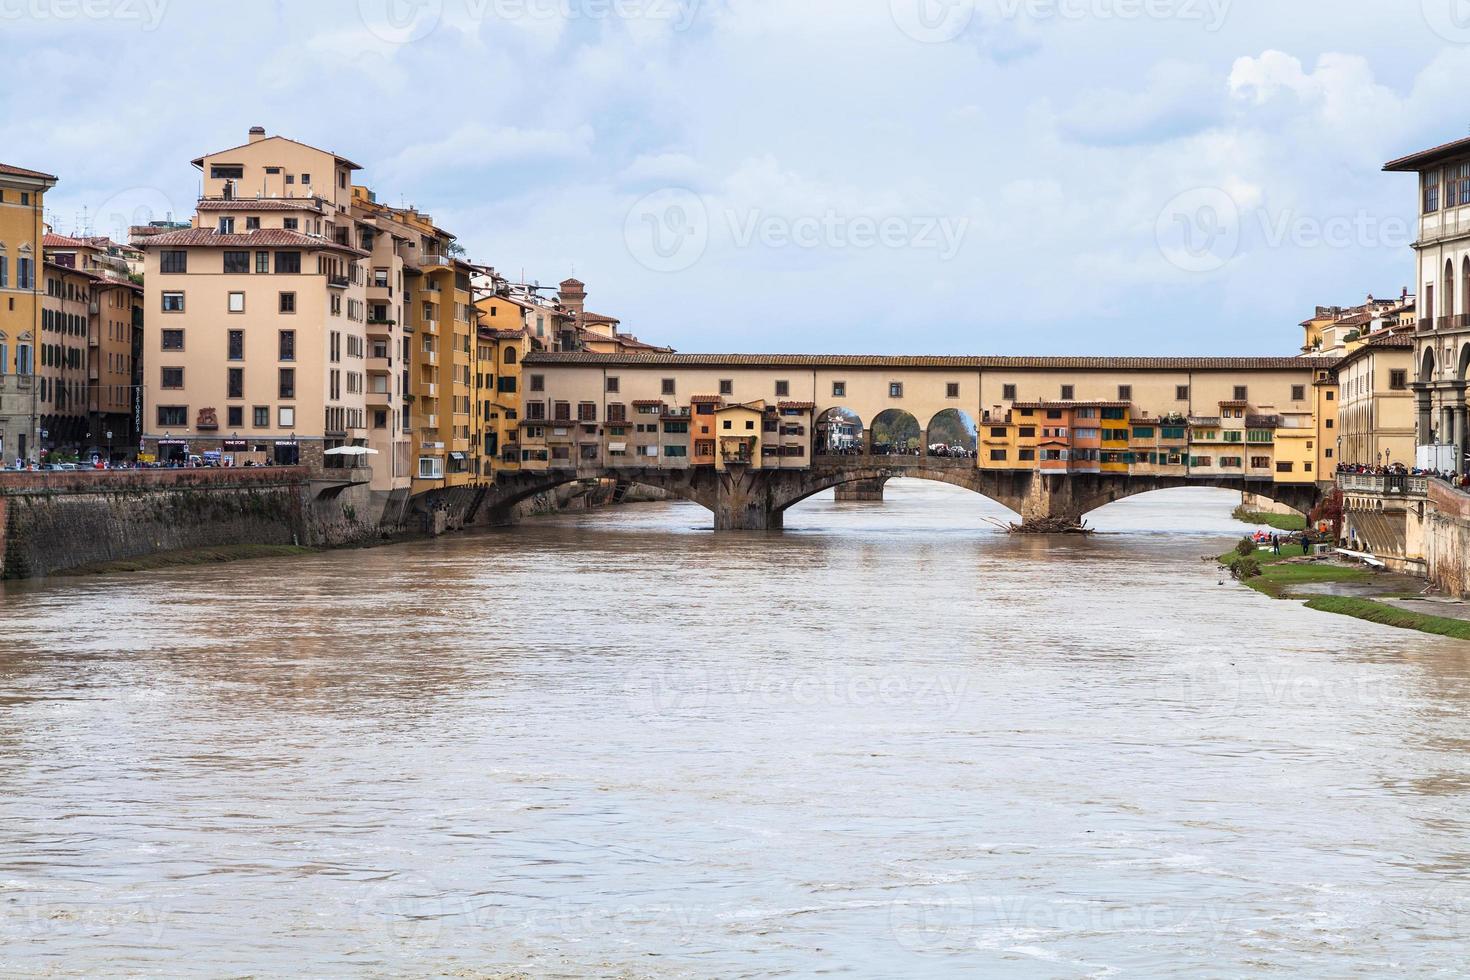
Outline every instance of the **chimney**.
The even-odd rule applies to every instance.
[[[266,129],[262,126],[252,126],[249,131],[249,143],[254,143],[262,140],[266,138]]]
[[[559,294],[562,304],[570,311],[579,315],[585,312],[585,301],[586,295],[585,284],[574,278],[569,278],[559,284]]]

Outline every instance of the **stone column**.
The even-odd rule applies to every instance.
[[[1021,505],[1022,531],[1033,530],[1043,531],[1049,529],[1037,525],[1059,521],[1081,524],[1082,506],[1075,496],[1075,477],[1064,474],[1045,474],[1033,471]]]
[[[1456,448],[1455,469],[1456,473],[1464,473],[1465,432],[1466,420],[1466,405],[1461,401],[1453,406],[1452,411],[1454,422],[1454,434],[1451,442]]]
[[[888,480],[887,476],[870,480],[862,480],[838,485],[835,489],[836,502],[882,502],[884,498],[884,488]]]
[[[764,471],[740,467],[717,474],[713,497],[714,526],[716,530],[780,530],[784,525],[784,513],[773,504],[770,479]]]

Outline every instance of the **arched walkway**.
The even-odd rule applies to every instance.
[[[909,412],[899,409],[888,409],[878,415],[873,421],[870,437],[870,453],[875,456],[918,456],[922,454],[923,431],[915,417]]]
[[[961,409],[947,409],[937,413],[930,421],[926,429],[925,442],[925,455],[947,458],[975,459],[978,451],[978,427],[973,417]]]
[[[813,426],[813,456],[858,455],[864,451],[864,429],[862,419],[856,412],[844,407],[839,406],[827,409],[815,418]]]

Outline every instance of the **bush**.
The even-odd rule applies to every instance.
[[[1231,565],[1232,576],[1239,581],[1244,581],[1261,575],[1261,566],[1255,557],[1241,557]]]
[[[1254,542],[1248,538],[1244,538],[1236,545],[1235,550],[1236,554],[1242,557],[1247,557],[1253,555],[1256,549]]]

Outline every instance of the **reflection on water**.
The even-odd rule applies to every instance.
[[[1470,919],[1466,697],[1470,647],[1311,612],[1223,582],[1208,556],[1237,534],[1228,493],[1175,490],[1129,499],[1093,515],[1094,538],[1011,538],[983,521],[1006,512],[961,490],[902,481],[881,506],[814,499],[789,513],[785,534],[711,534],[705,511],[679,503],[535,520],[514,529],[376,550],[6,587],[0,605],[0,972],[277,974],[285,972],[679,976],[813,973],[1029,976],[1458,973],[1465,965]]]

